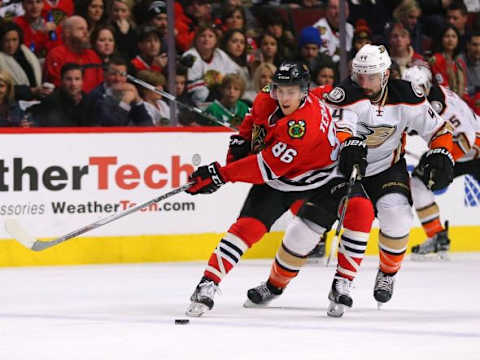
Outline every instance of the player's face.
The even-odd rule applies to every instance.
[[[293,85],[291,86],[283,86],[277,87],[276,92],[277,99],[283,114],[287,116],[291,114],[299,108],[302,98],[302,91],[298,85]]]
[[[371,98],[376,96],[381,90],[381,84],[382,76],[381,72],[376,74],[355,74],[354,78],[357,83],[362,89],[365,95]]]

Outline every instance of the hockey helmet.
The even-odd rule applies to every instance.
[[[352,79],[357,83],[357,76],[361,74],[370,75],[377,74],[381,74],[381,83],[382,93],[388,81],[387,71],[390,67],[392,63],[387,50],[383,45],[374,45],[366,44],[359,50],[352,61]]]
[[[279,67],[274,74],[272,79],[271,94],[272,98],[276,99],[276,88],[279,86],[284,86],[299,85],[301,90],[305,97],[308,93],[310,81],[310,73],[307,66],[301,63],[292,61],[284,61]]]
[[[402,79],[411,82],[413,87],[421,87],[423,92],[427,94],[429,93],[432,85],[432,76],[431,72],[429,68],[425,66],[420,66],[416,65],[411,67],[404,70],[402,77]]]

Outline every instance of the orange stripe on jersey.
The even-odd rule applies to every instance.
[[[453,145],[452,140],[453,129],[449,122],[445,122],[437,131],[432,137],[430,143],[430,149],[439,148],[445,148],[451,153]]]
[[[342,131],[337,130],[336,134],[338,139],[339,139],[340,143],[342,143],[348,138],[352,136],[352,134],[348,132]]]

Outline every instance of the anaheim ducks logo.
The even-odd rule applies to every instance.
[[[291,138],[298,139],[303,138],[306,132],[306,122],[303,120],[291,120],[289,121],[288,122],[288,133]]]
[[[264,126],[260,125],[254,124],[252,130],[252,139],[251,148],[253,153],[258,153],[264,149],[265,148],[265,144],[266,130]]]
[[[397,128],[396,126],[388,125],[384,124],[377,126],[370,126],[364,123],[360,122],[359,135],[366,139],[367,146],[370,148],[375,148],[380,146],[390,138],[395,132]]]

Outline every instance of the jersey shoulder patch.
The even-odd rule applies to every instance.
[[[367,99],[362,90],[357,86],[353,82],[349,77],[341,83],[332,90],[326,95],[325,99],[328,103],[339,106],[345,106],[353,103],[363,99]]]
[[[388,95],[387,104],[398,104],[402,103],[410,104],[414,105],[422,103],[425,99],[425,95],[423,91],[419,88],[414,86],[409,82],[404,80],[389,80],[388,85]]]
[[[442,115],[443,113],[446,109],[446,98],[444,93],[439,86],[432,86],[430,92],[428,96],[428,99],[431,104],[433,108],[438,114]]]

